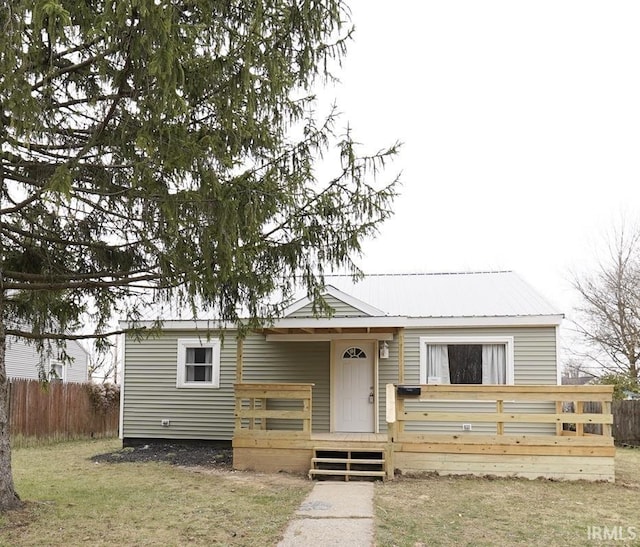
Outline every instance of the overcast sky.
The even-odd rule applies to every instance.
[[[367,273],[388,272],[463,271],[503,269],[515,270],[568,314],[572,303],[566,281],[568,269],[588,264],[593,254],[592,241],[623,214],[636,215],[640,204],[640,2],[636,1],[455,0],[412,1],[350,0],[356,32],[340,74],[342,84],[325,92],[335,98],[358,139],[373,150],[398,140],[405,144],[389,174],[402,169],[402,194],[395,204],[395,217],[383,226],[379,238],[367,245],[363,265]]]

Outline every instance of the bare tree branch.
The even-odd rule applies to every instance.
[[[577,307],[578,318],[574,322],[575,330],[587,347],[587,351],[582,352],[583,356],[598,364],[601,369],[608,372],[625,375],[637,383],[638,379],[640,352],[640,228],[623,223],[607,238],[606,255],[599,260],[595,272],[579,275],[574,273],[572,284],[583,302]]]

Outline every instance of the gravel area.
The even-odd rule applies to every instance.
[[[232,448],[218,448],[207,446],[172,444],[152,444],[124,448],[114,452],[96,455],[90,459],[96,462],[120,463],[131,462],[168,462],[175,465],[184,466],[197,466],[210,467],[230,470],[232,466]]]

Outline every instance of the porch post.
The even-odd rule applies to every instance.
[[[395,463],[394,459],[395,445],[397,438],[398,431],[397,426],[397,419],[396,392],[395,385],[391,384],[386,384],[386,412],[387,432],[386,455],[387,463],[386,467],[388,480],[393,480],[394,476]]]
[[[243,383],[243,338],[238,335],[237,340],[236,363],[236,383],[240,384]]]
[[[404,355],[404,327],[401,327],[398,332],[398,383],[400,384],[404,383],[405,376]]]

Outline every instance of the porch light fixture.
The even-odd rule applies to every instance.
[[[389,357],[389,351],[388,344],[384,341],[380,343],[379,348],[379,355],[380,359],[388,359]]]

